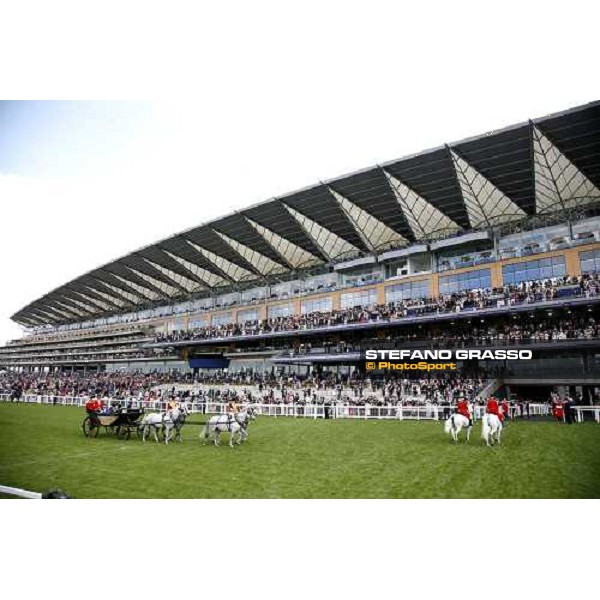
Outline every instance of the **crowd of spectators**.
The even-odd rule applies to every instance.
[[[233,400],[242,403],[251,402],[270,405],[300,407],[310,405],[340,405],[382,407],[387,406],[424,409],[433,407],[442,410],[444,418],[450,414],[458,399],[464,397],[475,405],[483,406],[487,397],[486,388],[491,381],[483,377],[468,377],[460,376],[408,378],[391,373],[379,378],[357,373],[341,376],[330,373],[309,376],[270,374],[232,374],[222,373],[193,377],[179,373],[143,373],[139,372],[53,375],[8,373],[0,373],[0,394],[7,394],[17,402],[24,395],[96,398],[113,403],[156,409],[172,399],[189,400],[202,407],[210,403],[225,404]],[[513,408],[518,416],[529,416],[530,399],[522,398],[515,401]],[[594,398],[596,406],[600,403],[600,390],[596,388]],[[580,395],[573,402],[580,405],[583,401]],[[552,393],[549,403],[559,396]]]
[[[455,313],[469,310],[473,311],[502,306],[520,305],[552,300],[563,296],[588,297],[600,294],[600,281],[597,274],[574,277],[565,277],[507,285],[501,288],[471,290],[430,298],[409,299],[364,307],[359,306],[325,312],[321,311],[235,323],[222,324],[188,330],[179,330],[167,334],[161,333],[156,336],[156,342],[175,342],[270,334],[275,332],[294,331],[369,322],[392,321],[404,318],[430,314]]]
[[[109,373],[105,372],[93,373],[59,373],[55,374],[25,373],[17,373],[13,371],[0,373],[0,393],[9,394],[16,390],[23,394],[51,395],[72,397],[83,396],[106,396],[114,398],[122,398],[136,396],[152,390],[152,388],[163,383],[171,383],[179,381],[186,381],[184,377],[175,373],[145,373],[136,371]]]
[[[382,348],[405,344],[419,345],[435,348],[508,345],[574,340],[592,340],[600,338],[600,323],[597,318],[597,314],[585,311],[573,312],[560,315],[548,315],[541,318],[537,315],[519,314],[510,319],[494,319],[453,322],[450,327],[434,326],[420,329],[414,328],[398,331],[384,339],[380,338],[376,341],[363,343],[363,347]],[[337,351],[360,350],[361,345],[351,346],[343,343]]]
[[[100,373],[84,375],[78,374],[23,374],[9,372],[0,374],[0,393],[19,398],[23,395],[82,397],[98,397],[119,400],[133,399],[149,403],[176,396],[202,402],[207,401],[225,402],[234,398],[255,402],[273,404],[342,402],[343,403],[381,405],[402,403],[407,406],[453,403],[459,395],[473,398],[483,390],[488,381],[480,378],[449,377],[410,379],[392,375],[376,378],[355,372],[351,375],[335,375],[331,373],[309,376],[270,374],[244,374],[228,375],[224,373],[192,377],[175,373]]]

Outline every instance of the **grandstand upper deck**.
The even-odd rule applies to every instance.
[[[471,289],[431,298],[418,298],[393,301],[383,304],[374,304],[350,307],[345,309],[295,314],[277,318],[219,325],[158,335],[155,342],[147,347],[190,346],[206,346],[238,342],[247,343],[253,337],[265,340],[284,339],[290,336],[330,336],[338,332],[346,332],[385,329],[419,323],[452,321],[472,318],[474,311],[481,316],[499,316],[530,311],[534,309],[558,307],[568,305],[573,307],[600,303],[600,281],[597,276],[581,275],[577,277],[564,277],[509,285],[498,288],[483,288]]]
[[[566,224],[533,230],[499,239],[491,250],[472,249],[491,243],[487,239],[477,244],[470,243],[471,250],[451,248],[445,250],[425,251],[386,263],[323,274],[304,281],[293,281],[176,305],[61,326],[57,329],[26,337],[11,344],[47,344],[49,340],[63,340],[104,335],[104,331],[133,331],[135,327],[166,333],[173,331],[255,320],[304,312],[320,302],[323,310],[386,302],[399,298],[434,296],[462,289],[469,285],[473,287],[501,286],[505,283],[567,274],[577,276],[584,271],[594,273],[600,266],[600,219],[594,217],[571,225],[572,236],[581,235],[574,245],[558,248],[559,233],[569,230]]]
[[[107,264],[47,294],[12,316],[15,321],[32,330],[47,327],[58,330],[162,319],[167,326],[182,315],[209,314],[211,319],[246,319],[241,306],[256,306],[259,312],[274,301],[298,300],[317,292],[342,294],[352,287],[380,286],[388,280],[430,274],[431,295],[435,293],[436,280],[452,272],[545,253],[562,252],[567,260],[575,260],[577,246],[600,243],[599,223],[582,217],[597,210],[600,200],[600,103],[595,103],[459,142],[315,185],[186,231]],[[567,264],[567,273],[577,269]]]
[[[20,349],[23,347],[47,347],[51,346],[62,347],[67,347],[74,343],[86,343],[90,344],[99,343],[99,339],[112,338],[108,343],[112,343],[112,339],[117,340],[121,340],[128,337],[132,338],[142,336],[148,332],[148,328],[144,328],[140,325],[133,325],[125,327],[121,325],[111,326],[95,326],[94,328],[62,332],[48,332],[41,334],[31,335],[15,340],[9,341],[6,346],[0,348],[0,352],[9,352]],[[92,340],[88,342],[83,342],[86,340]]]
[[[98,341],[92,338],[92,341],[72,342],[50,342],[47,344],[28,344],[0,347],[0,356],[5,355],[13,356],[13,355],[25,352],[31,355],[47,352],[53,350],[62,350],[66,351],[74,349],[83,349],[121,346],[125,343],[128,345],[144,343],[154,340],[154,336],[142,337],[137,336],[133,337],[111,337],[103,341]]]

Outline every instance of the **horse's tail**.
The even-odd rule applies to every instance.
[[[483,414],[481,421],[482,423],[482,432],[481,434],[483,439],[487,442],[490,432],[490,427],[487,414]]]
[[[453,427],[452,416],[451,417],[447,419],[445,423],[444,430],[446,434],[450,434],[452,427]]]

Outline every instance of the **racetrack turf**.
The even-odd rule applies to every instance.
[[[96,439],[85,438],[80,427],[86,413],[76,408],[2,403],[0,407],[0,484],[40,491],[60,487],[77,498],[600,498],[600,425],[593,423],[562,425],[547,421],[513,422],[507,427],[501,447],[488,448],[481,444],[479,423],[474,428],[471,443],[454,445],[444,433],[442,422],[322,420],[260,417],[250,425],[248,442],[231,450],[224,434],[222,447],[203,446],[198,438],[202,416],[196,414],[183,430],[183,442],[168,444],[143,443],[135,436],[124,442],[102,431]]]

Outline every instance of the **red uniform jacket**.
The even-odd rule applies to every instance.
[[[487,403],[486,409],[486,413],[490,414],[494,414],[500,418],[498,401],[494,399],[490,399]]]
[[[564,416],[564,411],[563,404],[561,401],[557,401],[553,403],[552,410],[554,418],[561,420],[562,420]]]
[[[97,399],[91,399],[86,402],[85,407],[87,411],[91,411],[96,412],[100,411],[102,409],[103,403]]]
[[[471,415],[469,411],[468,401],[459,401],[457,405],[457,413],[458,413],[464,416],[469,419],[471,419]]]

